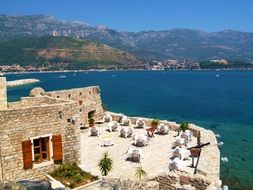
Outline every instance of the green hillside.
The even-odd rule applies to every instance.
[[[142,60],[139,59],[135,56],[125,52],[100,43],[76,39],[71,38],[67,37],[61,37],[46,36],[42,37],[24,37],[12,40],[6,41],[0,41],[0,65],[9,65],[18,64],[22,66],[32,65],[36,67],[43,66],[49,67],[57,70],[57,67],[67,69],[80,69],[95,68],[102,67],[100,68],[121,67],[131,67],[131,65],[136,65],[143,64]]]

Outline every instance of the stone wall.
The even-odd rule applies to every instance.
[[[77,107],[79,111],[80,115],[80,123],[85,124],[89,123],[88,122],[88,113],[91,111],[95,111],[94,116],[95,120],[100,120],[103,116],[103,111],[101,99],[100,94],[100,88],[97,86],[93,86],[91,87],[79,88],[67,90],[55,91],[47,92],[43,93],[43,96],[48,96],[57,98],[62,99],[73,100],[78,102],[78,106]]]
[[[155,177],[148,180],[153,181],[157,181],[159,184],[159,190],[174,190],[182,188],[184,189],[191,190],[197,190],[214,189],[218,189],[218,187],[212,185],[210,180],[206,177],[198,174],[195,175],[177,172],[168,172]]]
[[[80,138],[79,127],[73,124],[71,119],[73,115],[78,116],[76,106],[78,105],[73,100],[66,103],[55,104],[36,107],[14,109],[4,110],[0,111],[0,136],[1,142],[0,147],[3,176],[3,182],[21,179],[38,179],[44,177],[44,172],[48,172],[54,168],[54,164],[48,166],[35,169],[30,169],[24,170],[22,147],[22,141],[28,140],[32,137],[50,134],[57,135],[62,134],[63,156],[63,161],[80,162]]]
[[[6,78],[4,77],[0,77],[0,110],[5,109],[7,109],[7,95],[6,82]]]
[[[32,107],[45,106],[53,104],[65,103],[70,100],[59,99],[48,97],[22,97],[20,101],[14,102],[12,102],[8,103],[8,109],[16,109]]]

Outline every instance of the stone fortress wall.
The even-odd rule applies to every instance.
[[[103,115],[103,111],[101,103],[99,87],[94,87],[90,87],[59,91],[47,92],[40,88],[33,89],[30,93],[30,97],[21,98],[21,101],[8,103],[6,98],[1,102],[0,111],[0,137],[1,141],[0,146],[0,182],[15,181],[21,179],[39,179],[44,178],[46,173],[50,172],[56,165],[52,163],[49,165],[45,165],[38,167],[34,167],[30,169],[24,169],[24,165],[22,143],[24,141],[29,140],[33,137],[38,137],[49,134],[54,135],[61,135],[62,141],[63,162],[75,162],[80,163],[80,124],[88,125],[88,113],[92,112],[96,120],[97,119],[101,119]],[[0,91],[1,98],[6,97],[6,81],[0,78],[2,82],[0,82],[1,90],[4,89],[4,92]]]
[[[102,118],[104,113],[103,112],[102,103],[100,95],[100,88],[97,86],[90,86],[92,87],[80,88],[72,89],[68,90],[64,90],[47,92],[42,93],[42,96],[47,96],[59,99],[69,100],[73,100],[78,102],[77,108],[79,112],[79,121],[80,125],[89,123],[88,122],[88,118],[89,114],[89,111],[94,119],[100,119]]]

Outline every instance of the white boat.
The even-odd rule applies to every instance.
[[[217,77],[221,76],[217,74],[216,77]]]
[[[57,78],[66,78],[66,76],[64,75],[62,75]]]

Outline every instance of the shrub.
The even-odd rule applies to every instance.
[[[135,175],[139,180],[140,182],[142,178],[142,177],[146,177],[147,175],[146,171],[141,167],[143,166],[137,166],[136,169]]]
[[[108,151],[105,151],[102,157],[99,161],[98,166],[103,176],[107,176],[108,174],[112,169],[113,162],[111,158],[110,159]]]
[[[153,119],[151,122],[151,126],[153,127],[157,127],[159,123],[159,120],[157,119]]]
[[[187,130],[189,125],[188,122],[184,122],[180,125],[180,129],[183,131]]]
[[[60,181],[66,186],[72,188],[76,187],[77,186],[83,185],[90,182],[98,179],[98,177],[96,176],[94,176],[89,173],[84,171],[80,168],[78,167],[76,163],[65,163],[63,164],[62,164],[52,172],[50,174],[51,176]]]

